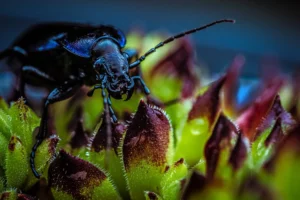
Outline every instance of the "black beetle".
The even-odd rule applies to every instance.
[[[148,51],[142,56],[138,58],[136,50],[130,49],[122,51],[126,43],[126,39],[124,33],[118,29],[112,26],[102,25],[97,26],[75,23],[45,23],[35,25],[25,32],[17,39],[13,43],[11,47],[0,53],[0,59],[6,58],[17,59],[21,62],[19,90],[19,95],[24,97],[24,83],[45,87],[51,91],[45,100],[40,127],[30,157],[30,164],[34,175],[38,178],[40,177],[35,168],[34,160],[37,147],[41,144],[47,132],[48,108],[50,104],[67,99],[72,96],[82,85],[93,86],[87,95],[92,96],[95,89],[102,89],[102,94],[105,106],[109,108],[109,111],[114,122],[118,121],[111,106],[110,96],[116,99],[122,99],[122,95],[127,95],[126,101],[132,96],[135,84],[135,81],[139,81],[146,95],[151,93],[140,76],[134,76],[130,77],[129,70],[138,66],[146,57],[154,52],[159,48],[172,41],[185,35],[190,34],[216,24],[226,22],[235,22],[232,20],[223,19],[176,35],[167,39]],[[137,59],[132,63],[128,62],[133,58]]]

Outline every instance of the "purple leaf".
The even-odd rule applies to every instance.
[[[230,147],[230,141],[232,137],[232,133],[237,133],[237,130],[234,124],[227,119],[222,113],[216,123],[211,136],[207,142],[205,146],[205,153],[204,153],[206,160],[206,175],[209,180],[213,178],[214,176],[215,171],[217,167],[220,154],[225,145]]]
[[[198,96],[196,99],[190,112],[188,118],[189,121],[194,119],[196,118],[205,117],[209,120],[210,124],[212,124],[217,116],[218,113],[220,109],[220,98],[219,94],[222,87],[226,79],[226,76],[223,76],[211,84],[208,89],[204,93],[204,94]]]

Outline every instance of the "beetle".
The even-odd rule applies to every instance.
[[[123,95],[127,95],[125,100],[129,100],[133,93],[136,81],[140,83],[145,94],[149,96],[150,92],[140,75],[130,76],[129,71],[139,66],[142,61],[148,56],[164,45],[171,42],[176,39],[214,25],[219,23],[228,22],[234,22],[234,20],[222,19],[211,23],[201,27],[189,30],[168,38],[146,52],[143,56],[139,57],[137,51],[133,49],[121,50],[125,47],[126,41],[125,35],[121,30],[109,25],[90,25],[78,23],[45,23],[37,24],[31,27],[17,38],[10,47],[0,53],[0,59],[8,58],[13,59],[17,59],[22,64],[19,70],[20,76],[18,95],[26,98],[24,94],[24,84],[30,84],[45,87],[51,91],[48,95],[44,103],[39,130],[30,155],[30,166],[35,177],[39,178],[40,176],[36,170],[34,160],[36,150],[46,136],[47,132],[48,109],[50,104],[67,99],[74,95],[79,88],[84,85],[92,87],[92,89],[86,94],[91,97],[96,89],[101,89],[105,108],[109,107],[109,112],[113,122],[118,122],[112,107],[110,98],[118,99],[122,99]],[[133,59],[136,59],[133,63],[128,63]]]

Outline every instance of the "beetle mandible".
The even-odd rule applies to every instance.
[[[176,39],[214,25],[219,23],[228,22],[234,22],[234,20],[222,19],[211,23],[201,27],[189,30],[168,38],[146,52],[143,56],[139,57],[136,50],[130,49],[122,51],[126,43],[126,39],[124,33],[118,29],[112,26],[104,25],[95,26],[76,23],[44,23],[35,25],[30,28],[14,41],[11,47],[0,53],[0,59],[7,58],[16,59],[22,64],[19,70],[20,76],[18,94],[25,97],[24,92],[24,87],[25,83],[45,87],[51,91],[48,95],[45,101],[42,113],[39,131],[36,137],[36,141],[33,147],[30,156],[30,163],[33,174],[38,178],[41,177],[36,170],[34,160],[36,150],[46,136],[47,132],[48,108],[53,103],[67,99],[75,94],[75,93],[82,85],[93,86],[87,95],[92,96],[95,89],[101,89],[105,108],[108,107],[113,122],[117,122],[117,119],[112,108],[110,97],[117,99],[121,99],[124,94],[128,97],[124,100],[129,100],[134,92],[135,81],[139,81],[146,95],[150,94],[150,91],[140,76],[129,76],[129,70],[138,67],[141,62],[148,56],[164,45],[171,42]],[[137,59],[133,63],[128,62],[133,58]]]

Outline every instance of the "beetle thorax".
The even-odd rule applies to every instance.
[[[93,58],[94,57],[98,57],[102,55],[116,52],[120,52],[120,48],[119,47],[115,42],[110,39],[104,39],[99,41],[93,46],[92,51]]]
[[[101,40],[93,47],[92,52],[95,64],[101,65],[101,67],[105,66],[105,70],[108,76],[119,77],[123,76],[128,73],[128,69],[129,65],[127,60],[121,52],[119,47],[116,43],[109,39],[105,39]]]

